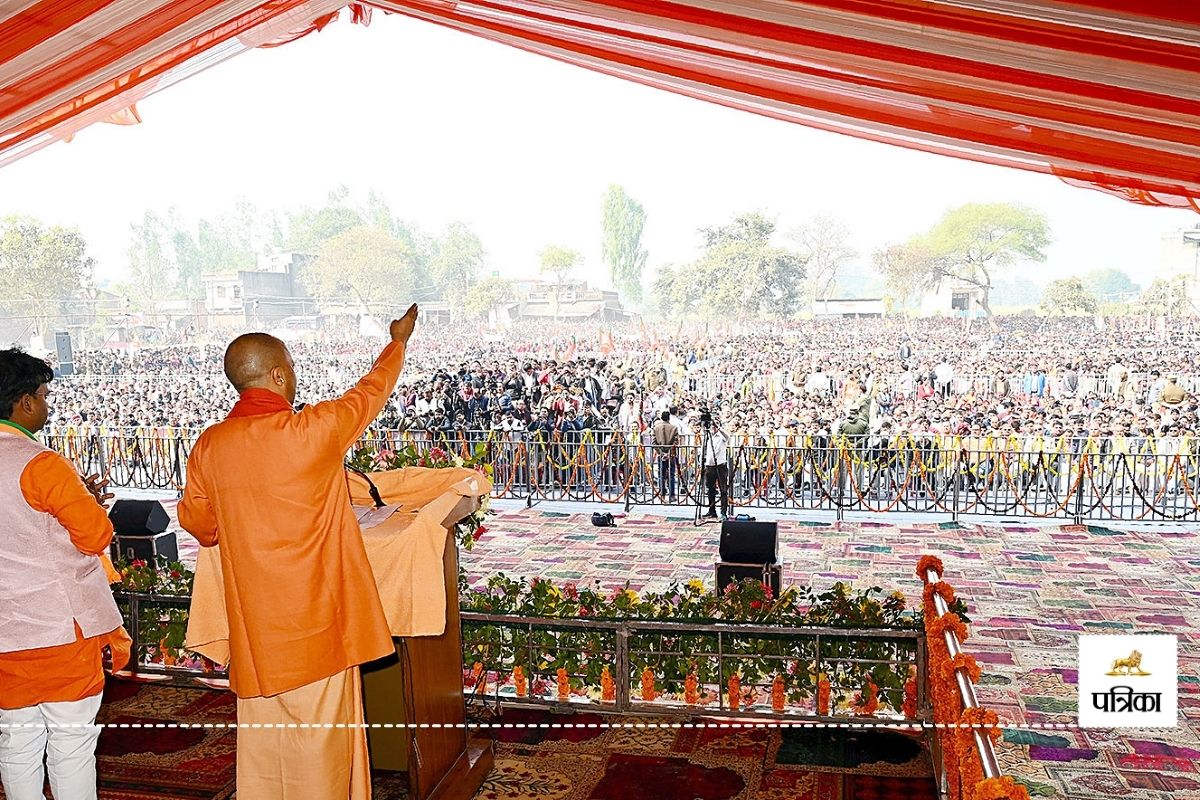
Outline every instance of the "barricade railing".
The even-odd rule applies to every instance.
[[[607,712],[832,720],[852,717],[858,726],[932,722],[932,709],[928,700],[924,634],[920,631],[876,628],[798,627],[691,620],[671,621],[571,619],[462,612],[465,679],[471,699],[508,705],[577,706],[582,703]],[[854,710],[853,697],[869,678],[877,682],[879,711],[866,714]],[[904,715],[906,677],[917,676],[910,715]],[[730,691],[730,678],[737,675],[737,698]]]
[[[772,508],[803,511],[935,514],[1082,520],[1177,521],[1200,519],[1200,442],[1185,438],[999,438],[932,436],[902,438],[802,436],[786,439],[787,444],[735,443],[727,447],[729,508]],[[358,444],[378,451],[413,447],[422,454],[440,450],[470,458],[480,454],[493,471],[494,498],[616,503],[627,505],[709,505],[710,493],[717,511],[721,506],[721,476],[705,473],[696,441],[663,448],[613,431],[585,431],[546,437],[535,433],[484,431],[373,431]],[[47,444],[70,458],[82,472],[107,475],[113,487],[180,490],[186,479],[187,459],[198,432],[190,430],[59,430],[46,435]]]

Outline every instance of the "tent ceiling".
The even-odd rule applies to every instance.
[[[812,127],[941,154],[1046,173],[1148,204],[1200,208],[1200,4],[1175,0],[838,0],[710,0],[678,2],[639,0],[376,0],[348,6],[354,20],[366,23],[372,8],[407,15],[651,86]],[[137,122],[136,100],[245,49],[283,43],[325,26],[346,2],[339,0],[18,0],[0,3],[0,164],[97,121]]]

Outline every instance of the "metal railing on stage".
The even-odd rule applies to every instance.
[[[954,520],[961,515],[1104,521],[1192,521],[1200,519],[1200,442],[1183,437],[1143,438],[1026,437],[1009,439],[931,435],[899,438],[805,436],[776,438],[776,444],[735,440],[729,446],[729,501],[734,508],[770,508],[805,511],[943,514]],[[373,431],[359,445],[383,451],[411,446],[424,453],[437,449],[472,457],[478,452],[493,469],[494,497],[527,501],[558,500],[646,505],[708,504],[709,495],[695,442],[665,448],[611,431],[589,431],[543,436],[526,432],[472,431]],[[83,472],[106,474],[113,486],[146,489],[181,489],[186,479],[187,459],[198,431],[137,429],[133,430],[64,430],[48,432],[46,442],[73,460]]]
[[[903,721],[904,685],[910,666],[917,672],[917,713],[906,722],[919,725],[932,719],[928,691],[924,633],[912,630],[794,627],[720,622],[569,619],[462,612],[465,673],[479,663],[469,695],[474,701],[559,708],[584,707],[603,712],[674,714],[846,722],[851,715],[856,725],[881,726]],[[878,715],[854,715],[848,703],[868,675],[875,677],[882,707]],[[738,673],[741,692],[758,700],[731,707],[728,679]],[[831,710],[818,714],[818,675],[829,681]],[[771,700],[775,676],[780,676],[786,698],[783,710],[774,710]],[[573,690],[564,701],[556,691],[560,666]],[[522,694],[510,678],[518,665],[524,670],[529,689]],[[602,696],[602,669],[611,665],[612,698]],[[688,674],[695,677],[696,704],[686,703]],[[653,676],[652,698],[647,696],[642,674],[647,668]]]

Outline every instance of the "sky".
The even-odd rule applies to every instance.
[[[549,243],[575,248],[585,256],[581,276],[606,285],[600,259],[600,203],[608,184],[620,184],[645,207],[650,271],[697,256],[700,227],[721,224],[745,211],[761,211],[776,219],[782,235],[815,213],[831,213],[847,225],[864,266],[874,248],[927,229],[948,209],[964,202],[1022,202],[1047,213],[1054,239],[1046,264],[1022,268],[1021,275],[1042,281],[1109,267],[1124,269],[1144,286],[1157,269],[1162,234],[1200,222],[1194,212],[1142,207],[1095,191],[1073,188],[1051,177],[940,157],[809,129],[654,90],[407,18],[377,14],[367,29],[344,20],[293,44],[239,55],[139,103],[143,124],[129,127],[96,125],[0,170],[0,214],[28,214],[50,224],[78,226],[96,259],[98,279],[117,279],[125,269],[130,225],[147,211],[174,207],[189,220],[226,213],[238,198],[281,211],[322,203],[329,189],[343,184],[361,199],[374,189],[405,219],[435,232],[454,220],[466,222],[484,241],[488,271],[515,278],[536,273],[538,252]]]

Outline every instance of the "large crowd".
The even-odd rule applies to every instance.
[[[708,409],[735,443],[791,445],[810,437],[979,436],[1101,438],[1141,442],[1195,437],[1200,425],[1194,387],[1200,371],[1200,333],[1187,323],[1167,326],[1141,318],[1111,319],[1024,317],[985,319],[843,319],[745,325],[519,324],[500,333],[468,327],[428,325],[415,338],[399,385],[376,427],[444,436],[489,431],[552,437],[595,431],[647,438],[664,412],[685,442],[697,434],[699,416]],[[236,397],[220,371],[224,338],[151,349],[78,351],[75,375],[55,381],[52,423],[58,427],[201,428],[223,417]],[[291,344],[300,381],[298,400],[310,403],[342,394],[368,367],[380,344],[320,336]]]

